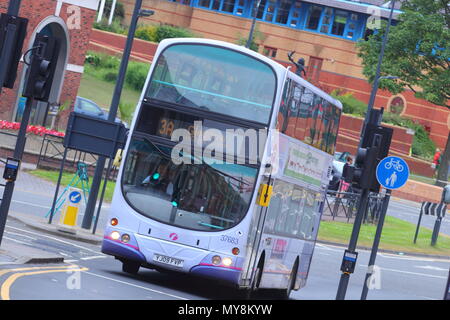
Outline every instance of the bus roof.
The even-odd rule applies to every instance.
[[[264,62],[271,66],[274,70],[279,78],[279,79],[283,79],[287,71],[289,77],[303,86],[307,88],[319,96],[333,104],[342,110],[342,103],[328,94],[289,70],[289,69],[277,62],[259,53],[239,45],[223,41],[203,38],[168,38],[170,39],[165,39],[160,42],[160,46],[164,48],[173,44],[181,43],[192,44],[206,44],[229,48],[246,54]]]

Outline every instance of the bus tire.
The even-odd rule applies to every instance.
[[[123,261],[122,264],[122,271],[126,273],[133,274],[137,274],[139,270],[140,266],[140,264],[139,262],[131,261]]]
[[[293,288],[294,288],[295,284],[298,267],[298,260],[297,260],[291,272],[287,288],[283,289],[279,289],[275,290],[274,295],[275,298],[282,300],[288,300]]]

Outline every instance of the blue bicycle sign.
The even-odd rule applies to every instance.
[[[403,186],[407,181],[409,177],[409,168],[406,162],[402,158],[391,156],[389,156],[380,161],[377,167],[376,172],[376,177],[381,186],[387,189],[397,189]]]
[[[388,170],[392,168],[398,172],[402,172],[404,170],[404,166],[402,165],[400,160],[403,160],[399,158],[396,160],[395,161],[394,157],[389,157],[391,158],[390,161],[385,163],[384,165],[385,169],[389,169]]]

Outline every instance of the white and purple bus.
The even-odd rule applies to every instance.
[[[114,256],[122,262],[124,272],[137,273],[140,267],[175,271],[212,278],[252,292],[260,288],[270,288],[285,298],[305,285],[314,248],[330,175],[342,106],[339,102],[273,60],[238,45],[207,39],[164,39],[159,45],[133,120],[119,173],[101,252]]]

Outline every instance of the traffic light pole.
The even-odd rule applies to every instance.
[[[363,219],[367,208],[369,193],[369,189],[363,188],[361,193],[358,210],[355,219],[352,232],[351,237],[348,248],[348,251],[352,252],[356,252],[357,243]],[[350,273],[342,272],[341,276],[336,297],[336,300],[344,300],[346,293],[350,277]]]
[[[133,14],[129,29],[126,45],[122,58],[119,72],[108,117],[108,121],[115,121],[117,113],[123,86],[125,80],[126,72],[131,51],[140,11],[142,4],[142,0],[136,0]],[[96,167],[91,188],[88,199],[81,227],[85,229],[90,229],[93,219],[96,204],[106,160],[106,157],[100,156],[97,161]]]
[[[369,288],[369,284],[368,283],[370,278],[375,272],[374,267],[380,241],[385,218],[390,199],[391,194],[391,190],[389,188],[386,192],[381,213],[379,219],[374,240],[370,257],[368,266],[372,268],[372,272],[368,272],[366,275],[361,296],[361,300],[366,300]]]
[[[14,158],[21,161],[22,157],[26,139],[25,136],[29,120],[33,102],[33,100],[29,99],[26,104],[22,119],[17,138],[14,153]],[[14,189],[14,181],[7,181],[5,185],[2,200],[0,204],[0,246],[2,241],[8,213]],[[18,16],[20,7],[21,0],[10,0],[7,13],[10,15]],[[12,36],[7,34],[7,37],[5,43],[5,48],[8,44],[12,45],[14,40]],[[3,87],[4,75],[3,75],[1,80],[2,80],[0,88],[0,96],[1,94],[1,88]],[[12,31],[8,28],[8,33]]]
[[[26,140],[25,136],[32,108],[35,103],[36,103],[34,99],[28,98],[25,106],[19,131],[13,156],[14,159],[21,161],[23,154]],[[0,205],[0,246],[1,243],[7,218],[14,189],[15,183],[14,181],[7,181],[5,185],[3,194],[3,198]]]

